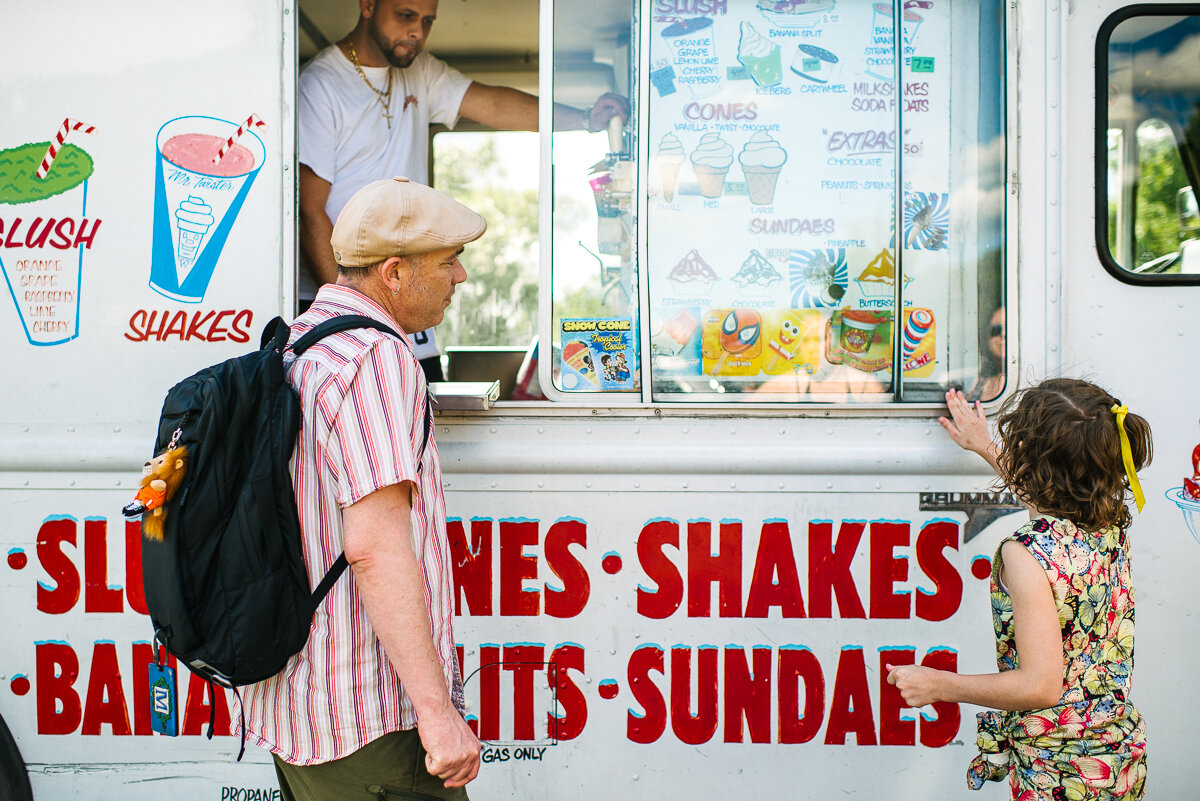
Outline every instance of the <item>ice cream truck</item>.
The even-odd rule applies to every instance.
[[[960,387],[992,414],[1018,387],[1050,375],[1086,376],[1107,386],[1154,427],[1156,458],[1140,477],[1149,501],[1131,528],[1138,607],[1135,700],[1148,721],[1151,799],[1194,798],[1193,751],[1200,501],[1188,491],[1200,429],[1200,387],[1191,372],[1200,298],[1200,3],[1043,0],[444,0],[428,49],[471,77],[584,109],[606,90],[629,98],[630,119],[601,132],[553,130],[551,102],[523,146],[496,145],[448,179],[450,131],[434,135],[434,182],[488,215],[492,232],[464,257],[469,275],[443,328],[448,382],[438,385],[435,437],[444,473],[469,720],[484,744],[476,798],[966,797],[962,773],[975,752],[975,707],[950,703],[907,709],[882,666],[914,663],[974,674],[996,669],[987,586],[995,548],[1026,514],[980,460],[954,446],[937,423],[947,388]],[[166,389],[201,367],[253,349],[268,320],[297,313],[296,82],[302,63],[356,24],[352,0],[211,0],[205,3],[61,2],[8,4],[0,28],[0,365],[0,798],[193,799],[244,801],[279,797],[269,756],[227,734],[237,698],[179,671],[179,736],[156,735],[148,667],[155,657],[141,576],[140,525],[120,515],[138,487]],[[504,342],[471,336],[516,326],[528,326]]]

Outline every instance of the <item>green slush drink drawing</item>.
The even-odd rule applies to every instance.
[[[80,147],[69,143],[58,149],[45,140],[0,151],[0,265],[29,343],[41,346],[61,344],[79,336],[80,281],[84,251],[90,248],[100,221],[85,218],[88,181],[94,170],[92,157]],[[51,147],[54,152],[44,180],[36,175]]]

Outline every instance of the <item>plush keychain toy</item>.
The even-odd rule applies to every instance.
[[[169,449],[144,464],[141,486],[133,501],[122,509],[125,518],[134,519],[143,515],[143,534],[147,539],[162,541],[164,534],[166,504],[181,484],[185,473],[186,447],[181,446]]]

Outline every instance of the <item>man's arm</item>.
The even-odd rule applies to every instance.
[[[333,223],[324,209],[331,189],[331,184],[318,176],[306,164],[299,164],[299,238],[301,250],[318,285],[337,282],[337,266],[330,243],[333,227]]]
[[[411,544],[411,481],[382,488],[343,510],[344,548],[368,617],[417,713],[419,737],[427,752],[426,765],[431,774],[445,780],[446,787],[463,786],[477,776],[480,762],[480,743],[451,702],[441,661],[434,646],[423,576]]]
[[[471,82],[460,105],[460,115],[497,130],[538,131],[538,97],[512,88]],[[562,104],[554,103],[554,130],[586,130],[596,132],[604,130],[612,117],[620,117],[624,123],[629,118],[629,107],[627,99],[611,93],[602,94],[590,109],[584,110]]]

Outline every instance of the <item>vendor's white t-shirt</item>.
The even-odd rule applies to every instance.
[[[352,63],[335,44],[321,50],[301,72],[298,85],[298,161],[332,185],[325,209],[333,222],[354,192],[374,180],[402,176],[428,185],[429,125],[437,122],[453,128],[458,119],[461,101],[472,80],[426,52],[420,53],[408,68],[362,67],[373,87],[384,90],[390,69],[393,83],[390,107],[392,118],[389,128],[377,95],[368,87]],[[432,328],[413,337],[418,359],[438,354]],[[315,298],[317,285],[302,258],[299,291],[301,299]]]

